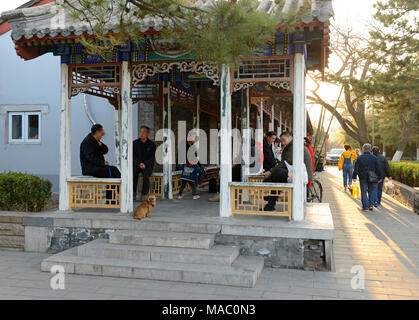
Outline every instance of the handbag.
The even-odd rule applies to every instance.
[[[371,183],[379,183],[377,182],[381,179],[380,178],[375,171],[371,170],[368,170],[368,168],[365,164],[364,160],[361,158],[362,161],[361,162],[365,169],[367,169],[368,182]]]

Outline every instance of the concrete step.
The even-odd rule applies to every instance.
[[[66,273],[73,274],[118,277],[157,280],[178,281],[183,282],[248,287],[253,287],[263,268],[264,262],[263,257],[249,257],[239,256],[231,266],[209,265],[204,266],[197,264],[193,264],[153,261],[138,261],[115,259],[99,257],[83,257],[77,255],[77,248],[73,248],[49,257],[42,261],[41,266],[42,271],[50,272],[52,266],[57,265],[63,266]]]
[[[217,219],[198,219],[195,217],[176,218],[170,217],[159,217],[147,218],[140,220],[136,220],[125,214],[123,215],[117,215],[111,218],[107,218],[100,215],[91,219],[90,224],[92,228],[107,229],[116,229],[154,231],[181,232],[202,233],[217,233],[221,231],[221,223],[216,221],[211,221]],[[75,222],[80,222],[70,219],[59,219],[57,223],[60,226],[67,226],[65,227],[73,226]]]
[[[190,248],[207,249],[211,248],[214,244],[215,234],[185,233],[172,232],[150,231],[124,230],[114,232],[110,235],[109,242],[112,244],[129,245],[152,246],[167,247]]]
[[[146,246],[112,244],[104,239],[97,239],[79,247],[77,252],[79,256],[90,257],[98,257],[128,260],[132,260],[172,262],[212,265],[231,265],[239,255],[239,248],[220,245],[216,245],[209,249],[176,248],[172,247],[158,247]]]
[[[196,222],[179,219],[176,221],[161,221],[154,219],[143,219],[135,226],[135,230],[152,231],[180,232],[185,233],[209,233],[207,234],[217,233],[221,231],[221,224],[212,224],[208,223]]]

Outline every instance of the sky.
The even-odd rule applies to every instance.
[[[367,33],[365,25],[368,21],[371,21],[374,10],[373,5],[377,0],[334,0],[333,5],[335,14],[330,23],[339,25],[343,27],[350,27],[354,32],[363,34]],[[329,85],[323,85],[319,91],[319,94],[328,102],[332,104],[337,99],[340,88]],[[29,0],[0,0],[0,12],[7,10],[12,10],[17,7],[28,1]],[[317,122],[319,112],[321,108],[318,106],[308,105],[308,109],[313,122]],[[309,80],[307,82],[307,89],[314,88],[314,84]],[[338,125],[335,120],[332,126],[332,131],[336,132]],[[329,60],[329,64],[334,64],[336,60],[332,55]]]

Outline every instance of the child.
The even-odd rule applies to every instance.
[[[198,174],[205,174],[205,170],[198,165],[196,164],[187,163],[189,164],[183,165],[183,166],[181,178],[181,185],[179,190],[178,199],[182,199],[183,198],[182,194],[184,189],[185,188],[187,183],[191,186],[192,190],[193,198],[195,200],[200,198],[201,197],[197,194],[196,185],[196,179]]]

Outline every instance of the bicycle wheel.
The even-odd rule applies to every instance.
[[[313,202],[322,202],[322,197],[323,189],[321,184],[318,180],[314,180],[312,183],[310,188],[311,198]]]

